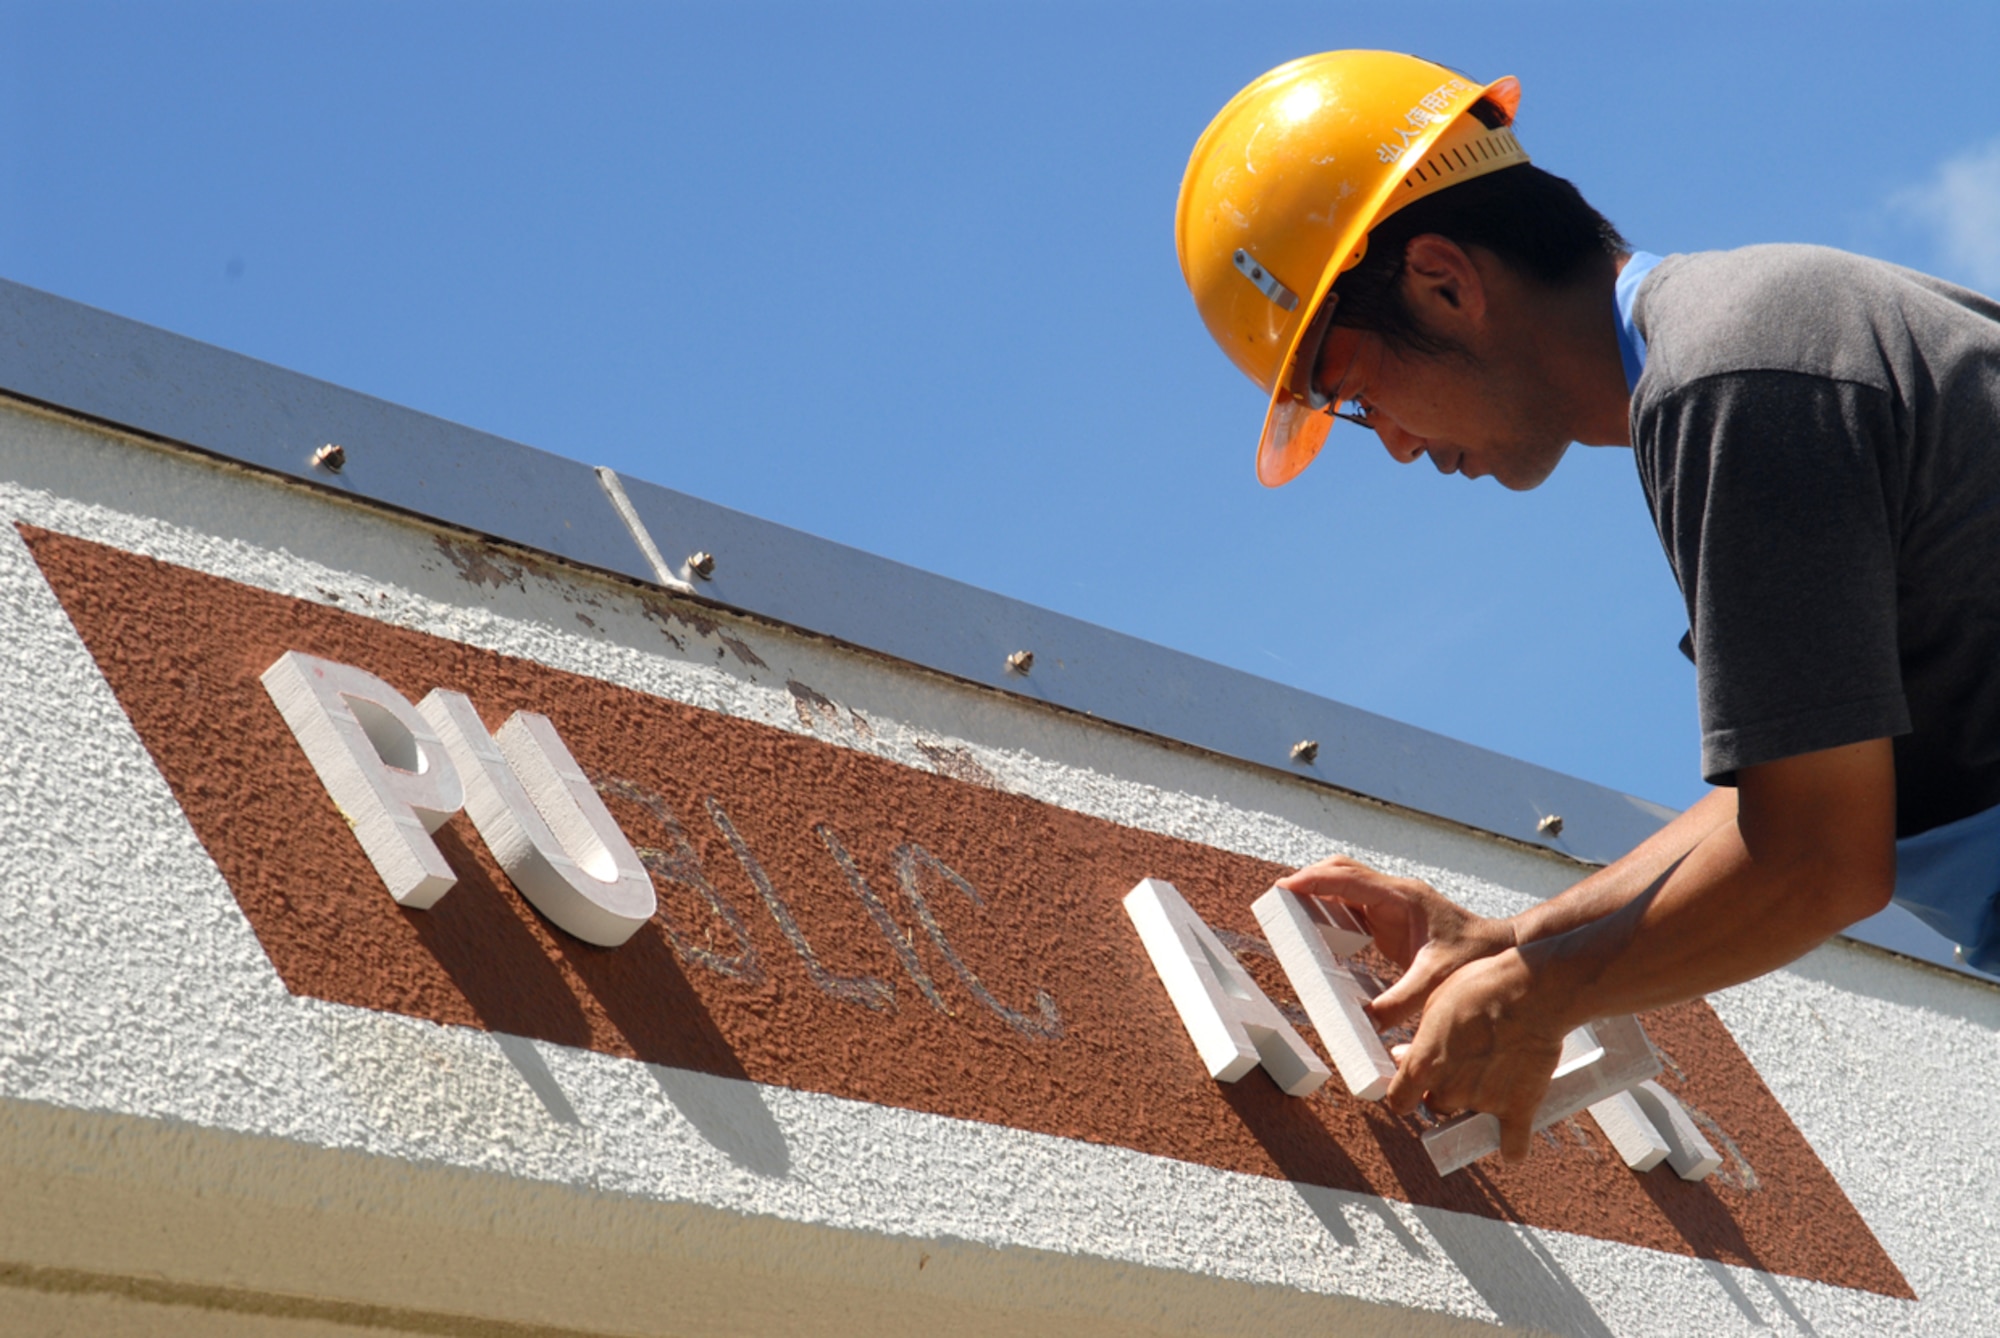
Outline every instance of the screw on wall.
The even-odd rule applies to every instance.
[[[1032,650],[1017,650],[1006,658],[1006,666],[1009,671],[1025,675],[1031,672],[1035,657]]]
[[[1560,815],[1551,814],[1542,818],[1537,825],[1537,831],[1544,836],[1553,839],[1560,836],[1564,827],[1564,820]]]
[[[335,443],[326,443],[317,449],[311,457],[311,464],[334,474],[340,473],[344,466],[346,457],[344,447]]]
[[[1320,744],[1315,740],[1303,740],[1293,745],[1290,751],[1290,755],[1293,761],[1303,765],[1311,765],[1315,762],[1318,755]]]
[[[712,579],[716,564],[714,556],[703,549],[688,555],[686,566],[690,573],[703,580]]]

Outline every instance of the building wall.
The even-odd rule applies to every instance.
[[[527,701],[548,672],[767,730],[741,774],[715,781],[814,803],[804,778],[747,774],[755,757],[833,758],[827,812],[887,833],[973,822],[1100,823],[1189,868],[1253,871],[1341,852],[1426,880],[1485,913],[1503,914],[1572,882],[1580,868],[1562,858],[21,404],[0,406],[0,1325],[20,1331],[1108,1332],[1266,1331],[1274,1322],[1385,1334],[1499,1325],[1572,1333],[1978,1333],[2000,1312],[1999,1178],[1981,1095],[2000,1085],[2000,997],[1993,988],[1844,940],[1710,1002],[1732,1043],[1675,1080],[1709,1112],[1730,1160],[1700,1201],[1616,1169],[1585,1124],[1554,1128],[1521,1170],[1480,1170],[1473,1191],[1415,1183],[1413,1136],[1359,1114],[1337,1089],[1300,1105],[1354,1164],[1353,1188],[1260,1132],[1299,1114],[1256,1072],[1224,1094],[1202,1072],[1105,891],[979,880],[1000,930],[952,921],[983,953],[995,994],[1024,1007],[1039,970],[1094,952],[1105,963],[1100,984],[1051,989],[1070,1017],[1130,1017],[1131,1033],[1074,1026],[1059,1043],[1108,1055],[1101,1085],[1059,1093],[1079,1110],[1074,1136],[992,1094],[989,1073],[1032,1053],[953,983],[952,971],[898,908],[945,1007],[926,1010],[909,980],[877,1021],[793,982],[805,977],[742,885],[731,884],[775,983],[770,1008],[806,999],[805,1023],[757,1045],[760,1009],[680,960],[740,1069],[591,1033],[572,1045],[492,1025],[506,1001],[475,1004],[469,1022],[340,1001],[279,966],[228,832],[233,792],[298,805],[299,833],[267,853],[336,872],[346,852],[279,739],[232,753],[212,722],[244,719],[208,700],[195,679],[149,693],[143,617],[156,617],[161,665],[187,640],[174,593],[217,581],[295,602],[301,628],[365,620],[503,678],[511,664]],[[1170,1098],[1140,1124],[1110,1130],[1085,1117],[1129,1085]],[[198,790],[157,734],[242,760]],[[1205,913],[1256,956],[1247,901],[1203,891]],[[848,968],[835,908],[807,897],[799,914]],[[1062,937],[1037,918],[1038,896],[1069,907]],[[1184,1156],[1160,1152],[1155,1134],[1188,1133]],[[339,895],[387,899],[350,873]],[[1710,1025],[1661,1018],[1658,1037]]]

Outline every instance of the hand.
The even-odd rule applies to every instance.
[[[1534,996],[1535,976],[1520,952],[1511,950],[1465,965],[1434,990],[1412,1043],[1396,1047],[1398,1070],[1385,1095],[1385,1103],[1399,1114],[1410,1114],[1421,1101],[1439,1116],[1479,1110],[1494,1115],[1501,1123],[1501,1153],[1509,1161],[1526,1157],[1531,1145],[1533,1116],[1547,1092],[1568,1027]]]
[[[1437,987],[1461,967],[1517,946],[1510,922],[1487,919],[1466,911],[1420,880],[1391,877],[1347,857],[1333,856],[1278,880],[1277,886],[1297,894],[1337,900],[1351,909],[1385,956],[1402,968],[1404,973],[1367,1007],[1378,1028],[1393,1027],[1423,1008]]]

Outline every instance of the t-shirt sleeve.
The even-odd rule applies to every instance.
[[[1686,600],[1697,672],[1704,776],[1713,784],[1733,784],[1738,769],[1817,750],[1911,731],[1899,664],[1897,626],[1896,432],[1891,397],[1872,387],[1795,373],[1759,371],[1705,377],[1637,405],[1634,441],[1660,535]]]

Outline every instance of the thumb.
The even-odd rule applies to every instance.
[[[1451,971],[1439,955],[1427,949],[1419,952],[1407,971],[1366,1005],[1367,1012],[1378,1028],[1394,1027],[1420,1011],[1430,995]]]

